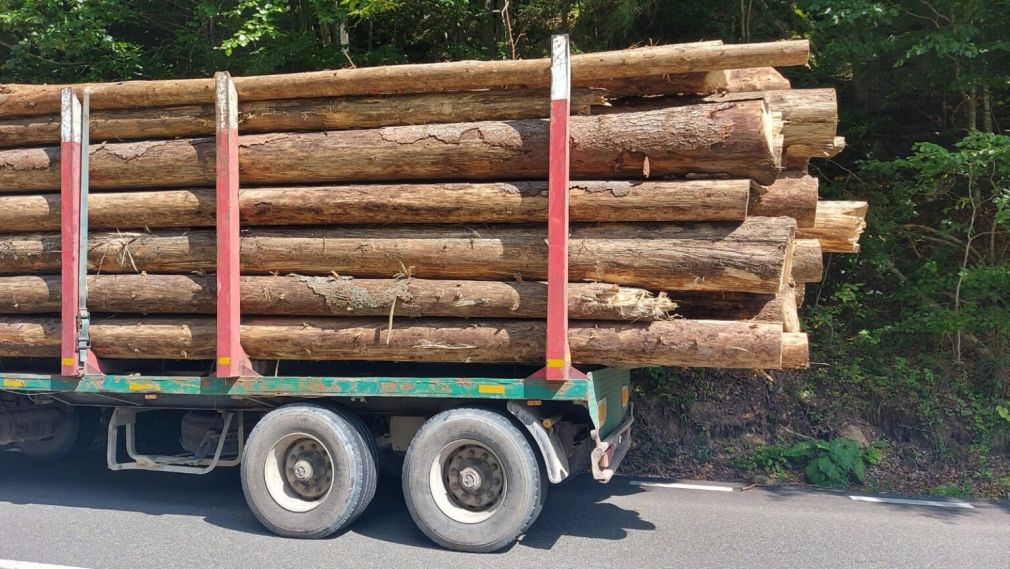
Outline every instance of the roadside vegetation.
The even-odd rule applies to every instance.
[[[0,82],[62,82],[208,76],[218,69],[247,74],[409,62],[544,56],[551,32],[569,29],[576,51],[712,39],[740,42],[803,37],[813,41],[812,68],[784,70],[795,86],[835,86],[848,149],[834,160],[813,162],[825,197],[865,199],[871,203],[861,254],[829,256],[824,283],[807,288],[803,327],[811,332],[813,367],[803,372],[768,375],[664,369],[638,373],[639,444],[628,463],[642,472],[683,477],[732,476],[767,482],[786,480],[829,486],[864,484],[869,488],[952,495],[1010,494],[1010,135],[1010,43],[1005,36],[1010,0],[467,0],[180,0],[168,3],[115,0],[0,0]]]

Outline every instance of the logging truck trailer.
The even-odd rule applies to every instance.
[[[145,470],[201,475],[220,467],[239,467],[246,501],[260,523],[281,536],[319,539],[346,527],[364,511],[376,493],[380,464],[402,464],[402,487],[408,510],[420,529],[435,542],[450,549],[487,553],[509,545],[537,520],[549,488],[588,469],[596,480],[608,482],[630,446],[629,370],[603,366],[580,370],[572,366],[567,337],[568,171],[568,120],[570,96],[567,37],[555,36],[553,44],[550,166],[549,186],[547,339],[544,366],[352,362],[250,361],[240,344],[237,94],[228,74],[217,76],[217,279],[216,358],[212,361],[100,359],[91,348],[87,301],[88,93],[81,103],[73,89],[63,90],[61,161],[61,297],[60,358],[5,358],[0,361],[0,446],[39,460],[59,458],[94,443],[101,425],[107,425],[106,460],[111,470]]]

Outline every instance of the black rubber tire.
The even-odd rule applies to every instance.
[[[440,413],[427,421],[412,440],[405,456],[402,485],[407,507],[418,528],[435,543],[452,550],[483,553],[497,551],[511,544],[535,522],[543,507],[546,486],[541,468],[533,449],[524,435],[509,419],[494,411],[480,408],[457,408]],[[464,523],[454,520],[443,512],[435,502],[429,478],[431,466],[445,447],[456,441],[469,439],[478,442],[494,452],[500,461],[506,480],[507,490],[499,508],[489,519],[476,523]]]
[[[242,486],[248,505],[258,520],[273,533],[288,537],[315,539],[326,537],[348,526],[363,511],[375,494],[376,465],[372,453],[351,416],[343,411],[313,404],[300,403],[280,407],[270,412],[260,420],[250,434],[243,456],[241,471]],[[264,469],[268,454],[276,442],[293,433],[304,433],[312,436],[324,446],[335,463],[332,489],[314,509],[300,513],[287,510],[271,497],[264,475]]]
[[[364,495],[360,501],[358,511],[353,515],[352,520],[358,518],[367,508],[373,500],[377,490],[379,475],[379,453],[376,439],[360,415],[338,407],[335,411],[347,419],[356,429],[361,436],[361,440],[370,453],[373,467],[370,474],[366,472],[366,486]]]
[[[65,421],[63,427],[51,438],[35,441],[25,441],[18,445],[24,455],[36,460],[55,460],[86,451],[94,441],[98,431],[100,415],[98,408],[64,406]]]

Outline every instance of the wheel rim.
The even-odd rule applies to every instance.
[[[271,448],[267,455],[264,468],[264,477],[267,489],[272,499],[284,509],[298,513],[306,512],[318,507],[332,489],[336,470],[334,460],[325,445],[317,438],[305,433],[293,433],[278,440]]]
[[[468,439],[453,442],[443,448],[432,463],[429,478],[429,483],[435,503],[446,516],[457,522],[471,524],[483,522],[490,518],[500,509],[507,492],[507,478],[500,458],[490,449],[481,443]]]

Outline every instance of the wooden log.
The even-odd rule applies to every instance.
[[[341,277],[288,275],[284,276],[246,276],[241,279],[241,308],[245,315],[328,316],[356,317],[369,316],[490,318],[544,318],[546,314],[546,284],[539,282],[512,282],[406,279],[356,279]],[[215,277],[204,275],[92,275],[88,279],[89,310],[93,313],[158,314],[214,314],[216,303]],[[576,320],[659,320],[671,318],[677,305],[665,294],[656,295],[644,290],[602,283],[569,283],[569,318]],[[60,281],[58,275],[0,276],[0,314],[31,314],[60,312]]]
[[[245,188],[240,193],[240,221],[246,226],[373,224],[379,218],[384,224],[435,223],[507,223],[544,222],[547,218],[547,182],[404,184]],[[572,183],[570,190],[570,213],[572,221],[742,221],[748,213],[750,183],[746,180],[682,180],[674,181],[593,181]],[[89,194],[89,221],[91,229],[175,228],[215,226],[216,198],[214,189],[185,189]],[[60,226],[59,194],[0,195],[0,227],[9,232],[57,230]],[[749,207],[773,215],[789,215],[797,209],[789,199],[778,200],[778,192],[754,190],[761,195]],[[808,225],[814,223],[811,213]]]
[[[234,78],[241,101],[379,94],[482,90],[514,85],[524,85],[545,88],[550,86],[550,59],[498,61],[467,61],[427,64],[415,64]],[[596,80],[612,78],[670,74],[764,66],[806,65],[809,54],[809,43],[806,39],[758,44],[721,45],[709,42],[647,47],[625,50],[575,55],[571,57],[572,81],[574,86],[590,86]],[[80,93],[85,88],[91,88],[92,106],[94,110],[204,104],[213,101],[214,83],[212,79],[145,81],[74,85]],[[60,106],[60,92],[64,85],[21,85],[7,84],[0,91],[0,117],[58,114]]]
[[[417,277],[477,280],[545,280],[547,252],[544,229],[500,225],[475,228],[423,226],[355,227],[328,229],[255,229],[243,232],[241,250],[244,273],[294,273],[389,278],[404,272]],[[572,226],[570,249],[570,278],[574,281],[592,280],[659,290],[707,290],[775,293],[783,283],[786,258],[796,226],[793,219],[751,217],[742,223],[584,224]],[[214,271],[216,239],[212,230],[164,231],[156,233],[142,232],[93,233],[90,238],[89,263],[91,270],[103,273],[153,272],[182,273]],[[59,234],[17,234],[0,237],[0,274],[20,274],[53,271],[60,266]]]
[[[773,67],[756,67],[758,68],[732,69],[727,71],[727,85],[726,90],[731,93],[779,90],[787,90],[792,88],[789,80]]]
[[[792,259],[792,277],[798,283],[818,282],[822,280],[824,268],[822,251],[818,239],[795,239],[794,244],[794,253]]]
[[[782,369],[796,369],[808,367],[810,362],[808,336],[804,333],[784,333],[782,336]]]
[[[281,133],[240,136],[240,169],[243,182],[272,184],[357,181],[545,179],[547,174],[548,120],[521,120],[410,126],[314,133]],[[578,179],[642,178],[699,173],[714,173],[772,183],[778,174],[781,155],[775,152],[772,118],[761,101],[693,105],[636,113],[571,118],[571,174]],[[212,185],[215,176],[214,139],[184,139],[97,145],[91,151],[91,188],[116,189]],[[59,148],[32,148],[0,151],[0,192],[53,190],[59,187]]]
[[[542,118],[549,116],[549,92],[542,90],[489,91],[304,99],[240,102],[239,123],[241,133],[288,132],[357,129],[400,125]],[[215,112],[213,104],[97,111],[91,114],[91,138],[96,141],[146,140],[209,136],[215,133]],[[60,115],[13,118],[0,121],[0,148],[7,148],[60,143]],[[572,93],[572,114],[589,115],[591,105],[604,104],[603,93],[576,88]]]
[[[679,291],[670,293],[670,300],[677,305],[676,315],[690,319],[704,319],[773,322],[782,322],[786,331],[799,331],[799,322],[796,313],[795,283],[789,283],[782,286],[777,294],[757,294],[734,292],[701,292]]]
[[[868,208],[868,203],[864,201],[820,201],[817,205],[816,219],[811,227],[801,227],[797,234],[805,238],[814,238],[820,242],[821,249],[825,252],[850,253],[858,253],[860,249],[859,239],[866,225],[865,218]]]
[[[663,75],[628,77],[601,79],[594,82],[593,87],[605,90],[605,97],[614,98],[632,96],[647,96],[677,94],[705,94],[714,93],[727,88],[728,84],[726,69],[713,71]]]
[[[257,359],[409,361],[479,363],[534,363],[543,359],[546,330],[544,321],[435,319],[395,320],[391,327],[385,318],[247,318],[242,325],[242,344],[249,356]],[[732,368],[781,368],[784,336],[779,324],[688,320],[680,319],[656,322],[573,322],[569,334],[573,361],[580,363],[635,366],[650,365]],[[98,357],[134,359],[204,359],[215,357],[215,324],[211,318],[100,319],[91,325],[93,348]],[[58,318],[0,317],[0,357],[57,356],[59,352],[59,322]]]
[[[613,101],[609,106],[592,108],[595,114],[617,114],[661,109],[676,105],[696,105],[699,100],[708,103],[730,103],[759,100],[763,100],[771,113],[782,113],[782,143],[788,157],[822,158],[836,156],[844,146],[844,139],[836,136],[838,120],[837,101],[834,89],[797,89],[738,93],[721,93],[704,97],[629,97]]]
[[[819,179],[800,172],[784,172],[772,185],[764,186],[755,183],[751,191],[748,214],[756,216],[786,216],[793,217],[801,227],[814,225],[818,206]]]

